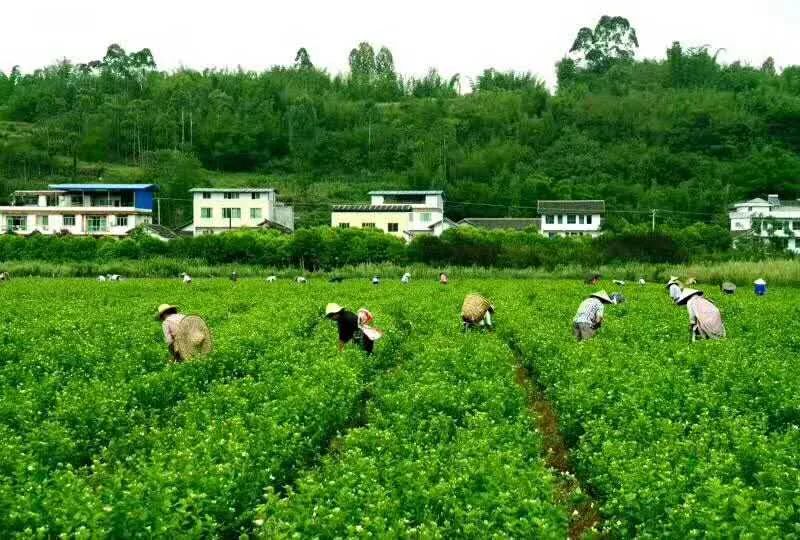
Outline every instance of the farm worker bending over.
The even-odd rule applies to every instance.
[[[604,290],[592,294],[580,304],[573,322],[574,334],[578,341],[588,340],[595,336],[603,321],[604,311],[604,304],[611,304],[612,300]]]
[[[337,349],[341,352],[347,342],[352,341],[359,344],[364,351],[369,355],[373,353],[374,342],[382,337],[382,332],[376,328],[372,328],[373,315],[367,310],[362,308],[358,310],[358,314],[352,312],[335,303],[329,303],[326,307],[326,317],[337,322],[339,340]]]
[[[442,272],[439,276],[439,283],[443,285],[447,285],[448,283],[448,277],[446,273]]]
[[[678,305],[686,305],[690,321],[689,327],[691,336],[692,343],[698,339],[720,339],[726,337],[726,332],[720,311],[712,302],[704,297],[702,291],[686,288],[677,302]]]
[[[676,303],[681,294],[681,284],[677,277],[672,276],[666,285],[667,291],[671,299]]]
[[[407,272],[403,274],[403,275],[401,278],[401,283],[404,284],[410,284],[411,274]]]
[[[205,322],[202,318],[192,315],[188,316],[178,313],[178,307],[162,303],[158,308],[157,319],[161,319],[164,337],[173,360],[177,362],[190,359],[196,356],[208,354],[212,349],[212,339],[211,334]]]
[[[165,304],[158,306],[158,317],[162,322],[162,327],[164,338],[169,350],[172,359],[177,362],[181,361],[180,353],[175,350],[175,339],[179,325],[184,320],[185,315],[179,313],[176,306]]]
[[[493,329],[492,315],[495,309],[493,304],[488,300],[479,294],[475,293],[471,293],[465,297],[461,312],[461,316],[463,324],[463,331],[473,327],[484,327],[489,329]]]

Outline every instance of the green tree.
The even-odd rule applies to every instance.
[[[615,60],[632,60],[635,54],[635,50],[639,45],[635,29],[625,17],[604,15],[600,19],[594,29],[584,27],[580,29],[569,51],[578,54],[580,60],[586,63],[589,68],[596,71],[606,71]]]

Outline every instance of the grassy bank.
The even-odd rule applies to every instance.
[[[422,265],[367,265],[347,266],[328,272],[306,272],[299,268],[284,267],[280,268],[233,264],[223,265],[209,265],[203,261],[156,258],[140,260],[125,260],[103,263],[55,263],[43,261],[8,261],[0,264],[0,271],[7,271],[13,276],[58,277],[93,277],[101,274],[114,273],[129,277],[174,277],[183,272],[199,277],[228,277],[234,270],[242,277],[263,277],[274,274],[280,277],[291,277],[301,274],[326,278],[333,274],[346,278],[364,278],[377,274],[386,279],[398,278],[407,270],[417,279],[435,279],[442,270],[452,277],[477,278],[501,277],[524,279],[539,279],[556,278],[579,279],[593,271],[599,271],[605,278],[631,280],[643,277],[649,282],[665,282],[671,274],[682,278],[695,277],[700,283],[717,284],[726,279],[742,286],[761,276],[771,284],[800,285],[800,260],[778,260],[754,262],[733,262],[681,265],[658,265],[635,263],[589,268],[577,265],[559,266],[552,270],[537,268],[516,269],[485,267],[434,267]]]

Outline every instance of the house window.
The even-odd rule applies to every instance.
[[[557,219],[558,224],[562,224],[563,222],[563,216],[558,214]]]
[[[585,217],[587,216],[581,215],[579,217],[579,224],[583,225],[584,223],[585,225]]]
[[[422,223],[427,223],[432,221],[432,214],[429,212],[422,212],[420,218]]]
[[[115,226],[120,227],[127,227],[128,225],[128,217],[126,216],[116,216],[115,225]]]
[[[749,212],[752,212],[753,211],[753,207],[751,206],[747,208],[748,213]]]
[[[388,232],[398,232],[399,228],[399,227],[398,223],[388,223]]]
[[[546,215],[545,218],[545,223],[548,224],[554,224],[555,222],[555,216],[551,215]]]
[[[341,228],[345,229],[350,227],[350,224],[346,222],[342,222],[338,224],[338,227]]]
[[[586,214],[585,219],[586,224],[591,225],[592,223],[592,215],[587,215]]]
[[[223,219],[241,219],[241,208],[223,208]]]
[[[253,219],[261,219],[262,215],[262,209],[260,208],[251,208],[250,211],[250,218]]]
[[[204,219],[211,219],[212,217],[212,208],[205,207],[200,209],[201,211],[201,218]]]
[[[375,223],[362,223],[362,228],[375,228]]]
[[[107,221],[106,217],[102,216],[89,216],[87,222],[88,228],[88,232],[104,232],[108,229],[107,225]]]
[[[47,230],[49,225],[49,216],[45,215],[37,215],[36,218],[36,224],[37,228],[44,230]]]
[[[66,226],[75,226],[76,220],[75,216],[63,216],[63,225]]]
[[[800,230],[800,221],[793,221],[792,224],[792,230],[796,231]]]
[[[10,231],[25,231],[27,226],[27,216],[9,216],[7,219],[7,229]]]
[[[253,193],[251,194],[251,198],[252,200],[256,200],[260,199],[260,193]]]
[[[79,207],[83,206],[83,196],[74,196],[74,195],[70,197],[70,202],[71,206],[75,207]]]
[[[211,192],[203,192],[202,194],[202,198],[205,199],[211,199]]]
[[[577,216],[572,214],[570,214],[566,216],[567,220],[567,224],[576,224],[577,220],[576,219]]]
[[[50,195],[46,196],[46,206],[51,207],[59,206],[58,205],[58,197],[54,195]]]
[[[239,199],[239,193],[237,192],[225,192],[224,195],[224,199]]]

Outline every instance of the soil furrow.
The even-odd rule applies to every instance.
[[[570,462],[569,449],[559,428],[557,415],[551,403],[546,397],[545,390],[535,373],[531,374],[524,364],[524,354],[512,337],[507,343],[515,358],[515,382],[524,388],[528,399],[528,407],[543,441],[545,454],[544,459],[548,466],[558,472],[557,478],[558,486],[557,498],[568,510],[570,514],[569,539],[580,539],[592,531],[597,531],[602,521],[597,503],[577,477]]]

